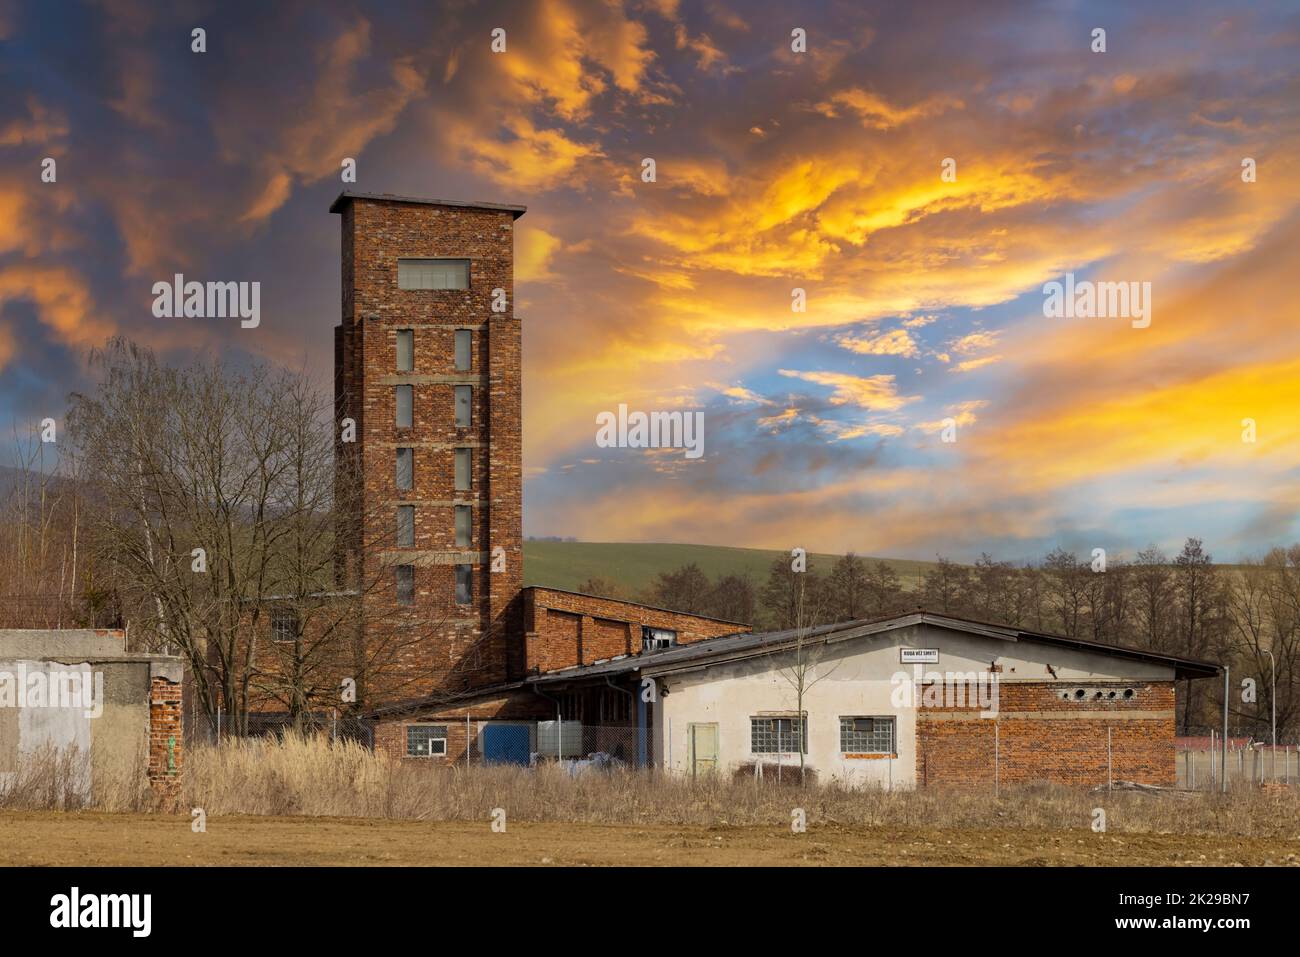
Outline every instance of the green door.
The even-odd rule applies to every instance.
[[[688,726],[689,734],[691,772],[693,776],[715,772],[718,765],[718,723],[693,723]]]

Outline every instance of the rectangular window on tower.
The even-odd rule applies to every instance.
[[[406,564],[394,566],[397,604],[410,605],[414,603],[415,593],[415,565]]]
[[[397,547],[414,547],[415,541],[415,507],[408,505],[397,506],[396,513],[397,517]]]
[[[468,290],[470,263],[465,259],[398,259],[398,289],[407,290],[429,289],[434,290]]]
[[[413,330],[396,330],[396,372],[412,372],[414,368],[413,355],[413,340],[414,334]]]
[[[413,490],[413,448],[396,448],[396,489],[401,490]]]
[[[468,371],[471,367],[472,341],[472,330],[459,329],[454,331],[454,348],[455,370],[460,371]]]
[[[459,491],[470,491],[472,486],[471,475],[471,448],[456,448],[455,452],[454,467],[454,490]]]
[[[467,385],[455,386],[455,426],[460,429],[467,429],[471,427],[472,387]]]
[[[465,505],[458,505],[454,507],[455,521],[455,543],[457,547],[470,547],[472,537],[472,507]]]
[[[395,391],[395,427],[401,429],[413,427],[413,385],[399,385],[394,387]]]
[[[459,564],[455,566],[456,574],[455,598],[457,604],[472,604],[472,564]]]

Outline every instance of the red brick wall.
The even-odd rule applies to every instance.
[[[472,741],[478,737],[478,721],[488,720],[533,722],[554,717],[554,704],[526,689],[473,701],[456,706],[435,707],[382,720],[375,727],[374,742],[375,750],[395,758],[446,765],[464,762],[466,755],[466,715],[471,720],[468,736]],[[447,725],[447,756],[417,757],[406,758],[406,727],[415,724]],[[471,760],[477,760],[482,757],[476,746],[472,749]]]
[[[749,630],[746,625],[652,608],[634,603],[583,595],[552,589],[533,587],[524,590],[524,625],[526,632],[526,669],[530,672],[545,672],[641,651],[641,627],[645,625],[676,630],[679,645]]]
[[[343,319],[336,333],[336,415],[357,420],[356,446],[339,443],[338,487],[350,513],[362,516],[361,528],[344,528],[345,552],[360,557],[342,561],[344,585],[365,591],[366,640],[402,646],[389,656],[405,688],[378,686],[365,689],[369,702],[502,682],[520,668],[522,553],[522,479],[520,401],[520,330],[513,311],[513,213],[501,210],[407,203],[357,197],[342,206]],[[471,260],[469,290],[398,290],[399,258],[455,258]],[[416,604],[405,608],[396,603],[392,564],[415,565]],[[396,505],[413,504],[416,510],[415,548],[396,548]],[[414,448],[415,482],[410,492],[395,488],[395,448]],[[413,385],[413,429],[396,429],[394,385]],[[473,386],[472,427],[456,429],[453,409],[455,385]],[[395,335],[397,329],[414,330],[414,371],[396,372]],[[472,490],[454,491],[454,448],[472,448]],[[454,505],[470,505],[474,515],[471,545],[462,549],[454,543]],[[455,564],[474,566],[473,603],[459,606],[454,600]],[[459,328],[473,331],[471,370],[454,369],[454,332]],[[505,289],[508,308],[503,314],[491,312],[492,289]],[[490,572],[490,554],[499,545],[504,551],[504,571]]]
[[[148,777],[153,792],[169,801],[175,800],[180,788],[180,774],[183,762],[182,717],[182,684],[156,675],[150,679],[150,709]]]
[[[1173,682],[1087,682],[1077,687],[1136,691],[1131,700],[1062,700],[1060,694],[1077,686],[1060,683],[1015,683],[1000,684],[996,737],[998,780],[1001,785],[1047,782],[1076,786],[1093,786],[1107,782],[1107,732],[1110,728],[1111,778],[1169,787],[1176,783],[1174,740],[1174,691]],[[917,714],[917,783],[922,785],[993,786],[995,761],[995,720],[978,718],[978,708],[921,707]]]

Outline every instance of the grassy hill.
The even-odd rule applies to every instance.
[[[694,562],[712,579],[725,574],[749,575],[759,587],[766,579],[773,559],[789,552],[720,546],[656,543],[611,543],[524,541],[524,585],[541,585],[570,590],[591,578],[603,578],[620,586],[626,596],[634,596],[649,586],[660,573]],[[883,559],[893,566],[906,588],[914,588],[934,563],[908,560]],[[838,556],[814,553],[809,556],[811,567],[820,573],[827,573]],[[862,556],[867,562],[877,559]]]

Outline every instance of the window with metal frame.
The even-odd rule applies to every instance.
[[[792,753],[807,752],[806,720],[792,717],[751,717],[751,751],[756,754]]]
[[[467,505],[456,505],[454,509],[455,543],[457,547],[470,547],[472,543],[472,507]]]
[[[895,718],[891,716],[854,716],[840,718],[840,749],[842,753],[879,754],[895,754]]]
[[[271,619],[272,640],[285,642],[297,640],[299,630],[299,615],[295,608],[283,606],[278,606],[272,609]]]
[[[398,259],[398,287],[403,290],[467,290],[469,286],[470,263],[469,259]]]
[[[443,756],[447,755],[447,739],[448,725],[407,725],[407,744],[406,753],[408,757],[420,757]]]

